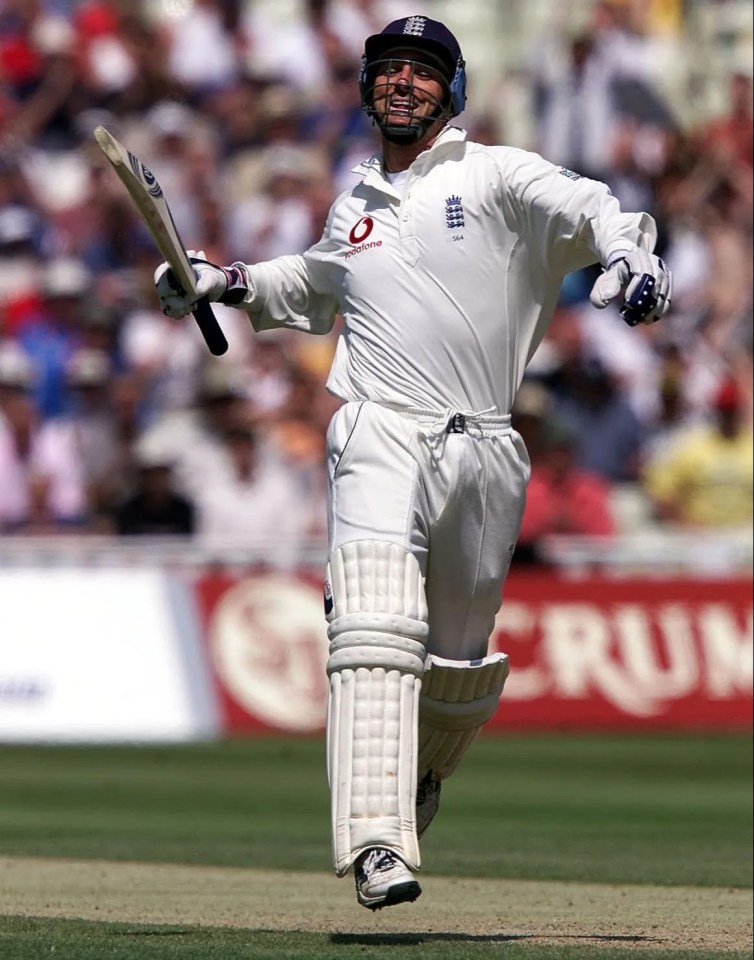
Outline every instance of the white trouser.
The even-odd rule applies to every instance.
[[[412,868],[420,867],[415,814],[418,766],[449,776],[481,724],[492,715],[507,672],[507,658],[484,658],[521,521],[530,465],[521,437],[511,430],[509,417],[453,415],[452,411],[399,410],[370,402],[347,404],[336,413],[328,433],[330,559],[326,592],[329,642],[328,769],[331,796],[334,867],[343,876],[363,850],[381,845],[397,853]],[[428,652],[435,658],[424,697],[422,686]]]

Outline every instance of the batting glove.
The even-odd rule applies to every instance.
[[[188,255],[196,276],[196,294],[188,294],[181,288],[168,264],[163,262],[155,271],[154,282],[163,313],[172,318],[179,319],[190,313],[197,300],[206,296],[211,301],[233,306],[241,303],[248,292],[248,283],[241,265],[220,266],[207,261],[203,251],[188,251]]]
[[[649,251],[651,243],[645,234],[637,246],[613,260],[594,284],[590,296],[591,304],[600,309],[621,298],[620,315],[629,326],[654,323],[667,313],[671,303],[672,289],[672,274],[662,260]]]

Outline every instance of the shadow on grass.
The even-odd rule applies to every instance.
[[[196,933],[196,928],[181,928],[161,927],[132,928],[117,930],[111,930],[110,935],[120,937],[141,937],[170,936],[188,936]]]
[[[416,945],[431,942],[499,943],[530,940],[578,940],[608,943],[664,943],[663,938],[639,935],[573,934],[479,934],[451,933],[428,933],[386,934],[359,934],[335,933],[330,935],[330,942],[337,945],[361,945],[365,946],[388,945]]]

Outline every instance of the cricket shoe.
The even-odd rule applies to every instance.
[[[431,769],[418,784],[416,802],[416,821],[417,837],[421,837],[429,826],[437,812],[439,807],[441,784],[439,777]]]
[[[421,895],[421,887],[411,872],[400,858],[387,849],[377,847],[368,850],[357,858],[354,865],[355,883],[358,902],[369,909],[374,910],[401,903],[414,901]]]

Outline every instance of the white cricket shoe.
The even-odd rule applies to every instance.
[[[372,910],[377,910],[387,906],[414,901],[421,895],[421,887],[411,872],[399,857],[385,848],[372,848],[358,857],[354,865],[355,881],[358,903]]]
[[[438,811],[440,798],[441,782],[438,776],[431,769],[418,784],[416,802],[416,819],[417,837],[421,837],[429,826],[432,820]]]

